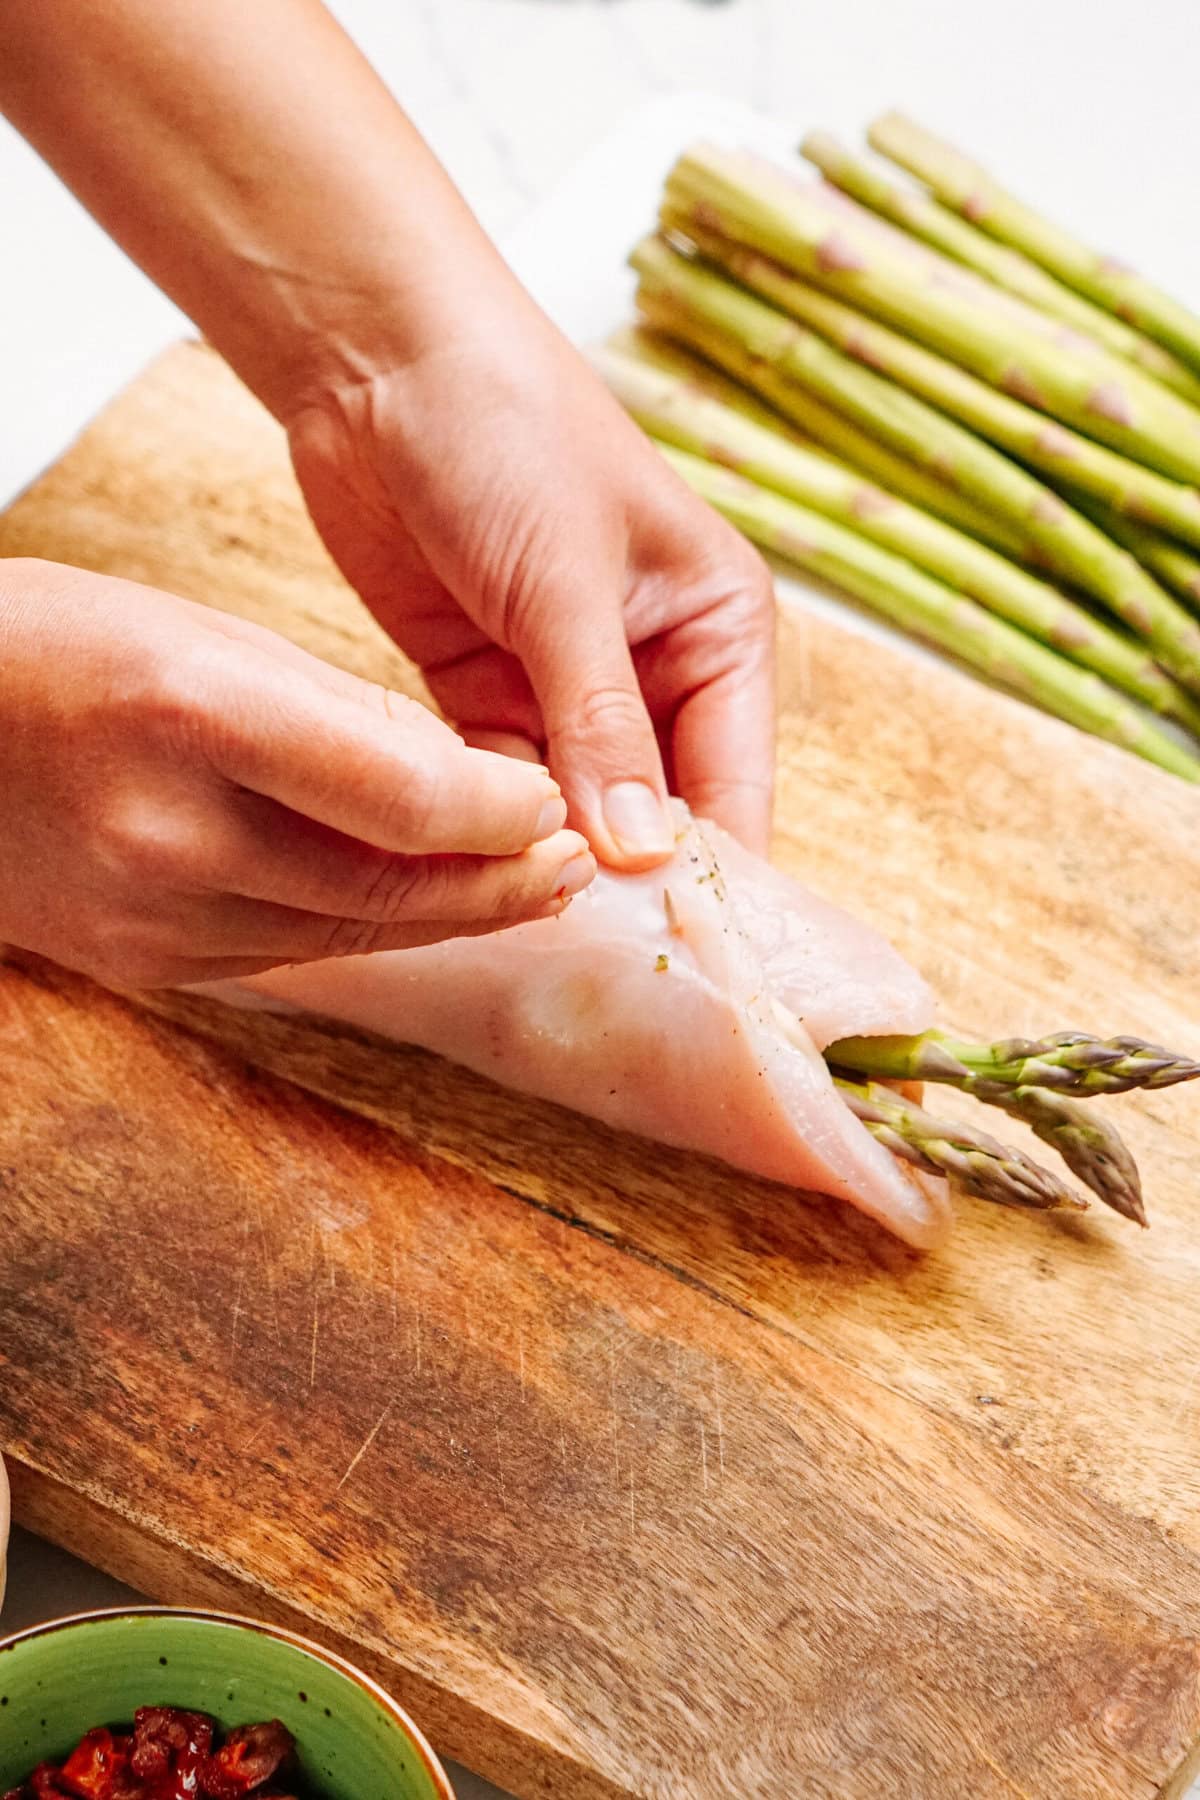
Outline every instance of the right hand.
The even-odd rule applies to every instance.
[[[561,828],[567,808],[542,767],[472,748],[420,704],[327,665],[265,629],[146,587],[43,561],[0,561],[0,938],[120,986],[176,985],[260,972],[275,966],[472,935],[557,913],[596,868],[583,838]]]

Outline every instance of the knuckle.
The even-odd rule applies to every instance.
[[[153,934],[144,922],[119,916],[97,919],[88,933],[85,946],[89,971],[103,983],[117,987],[141,988],[167,985],[173,960],[155,940]]]
[[[517,650],[536,636],[541,624],[546,595],[552,584],[547,580],[539,547],[533,535],[529,534],[507,545],[505,560],[485,574],[483,591],[497,596],[500,621],[501,642],[507,647]]]
[[[775,626],[777,601],[774,583],[766,566],[760,562],[756,567],[747,585],[753,617],[766,636],[773,636]]]
[[[461,540],[462,561],[469,574],[471,587],[496,609],[502,639],[506,640],[530,596],[538,590],[537,573],[543,561],[541,553],[542,527],[517,500],[515,495],[501,485],[474,513]]]
[[[372,684],[378,691],[380,698],[378,703],[384,714],[390,721],[418,734],[426,734],[440,725],[434,714],[419,700],[396,689],[380,684]]]
[[[619,579],[627,548],[627,532],[617,511],[590,495],[586,512],[565,516],[560,506],[540,512],[519,504],[505,505],[497,515],[483,515],[476,523],[475,547],[469,560],[473,589],[483,603],[489,635],[503,648],[521,655],[551,632],[558,635],[572,623],[564,614],[590,603],[583,595],[600,592]],[[583,568],[590,572],[586,586],[580,579]]]
[[[774,586],[769,567],[757,549],[739,533],[732,533],[726,557],[727,579],[731,604],[742,609],[745,615],[755,618],[774,613],[775,599]]]
[[[404,734],[392,741],[402,770],[383,806],[382,819],[392,847],[419,852],[435,834],[435,827],[443,802],[447,758],[459,758],[463,745],[457,734],[420,701],[378,684],[372,684],[368,703]]]
[[[318,960],[348,958],[367,954],[377,947],[380,929],[376,922],[347,918],[332,920],[317,951]]]
[[[172,656],[157,654],[149,657],[136,678],[131,703],[137,721],[148,742],[173,762],[221,767],[236,748],[262,733],[261,700],[255,689],[256,654],[253,648],[216,635],[190,643]]]
[[[635,741],[648,733],[649,727],[644,705],[639,695],[630,688],[614,683],[594,687],[581,698],[573,721],[567,728],[566,735],[585,740],[603,739],[614,742]]]
[[[737,646],[742,660],[748,665],[769,654],[775,639],[776,623],[776,596],[769,569],[748,545],[751,560],[740,568],[736,563],[727,569],[723,585],[724,595],[719,608],[720,634],[728,644]]]
[[[540,877],[524,858],[512,858],[504,865],[475,910],[481,919],[506,919],[525,916],[551,900],[552,878],[548,874]]]
[[[385,814],[386,827],[392,843],[416,851],[429,840],[440,804],[440,784],[434,771],[425,763],[411,762],[406,768],[403,780],[388,799]]]
[[[157,809],[135,797],[112,798],[96,813],[87,826],[92,852],[103,871],[121,884],[141,891],[169,884],[179,876],[186,860],[185,847],[179,844],[167,821],[159,816]]]
[[[774,582],[769,567],[758,551],[746,544],[743,577],[743,586],[752,606],[761,614],[773,616],[776,602]]]
[[[126,676],[123,700],[144,728],[173,745],[191,746],[209,718],[212,691],[217,684],[212,664],[222,659],[212,648],[187,645],[174,655],[152,652],[138,659]]]
[[[136,989],[154,989],[170,986],[176,979],[177,961],[168,957],[148,954],[141,957],[135,957],[126,967],[120,985]]]
[[[432,717],[426,708],[417,700],[380,682],[363,679],[356,692],[360,701],[365,707],[391,722],[414,730],[419,729],[424,720]]]
[[[404,919],[412,913],[414,899],[422,886],[422,870],[416,861],[401,857],[389,857],[380,860],[376,866],[368,871],[361,890],[360,905],[365,918],[376,923],[391,924]]]

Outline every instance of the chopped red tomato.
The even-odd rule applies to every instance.
[[[207,1759],[202,1778],[204,1792],[215,1800],[243,1800],[243,1796],[261,1787],[272,1778],[287,1758],[293,1745],[290,1735],[278,1720],[267,1723],[239,1728],[229,1734],[224,1745]]]
[[[87,1733],[62,1766],[50,1791],[75,1796],[80,1800],[126,1800],[137,1793],[137,1785],[130,1769],[132,1737],[115,1733],[104,1727],[97,1727]]]
[[[25,1784],[3,1796],[3,1800],[247,1800],[288,1800],[294,1784],[285,1789],[272,1785],[275,1776],[291,1762],[295,1746],[290,1731],[278,1720],[235,1728],[218,1744],[215,1721],[205,1714],[182,1709],[152,1706],[137,1710],[132,1734],[100,1726],[88,1731],[62,1765],[45,1763],[36,1768]]]

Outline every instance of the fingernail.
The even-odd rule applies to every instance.
[[[564,826],[567,816],[566,802],[558,794],[544,802],[538,817],[532,842],[541,842],[552,835]]]
[[[673,828],[663,806],[654,790],[641,781],[628,781],[615,784],[607,789],[604,800],[604,819],[619,849],[629,856],[664,856],[672,850],[674,842]]]
[[[588,852],[581,852],[572,857],[561,870],[555,892],[555,899],[567,899],[578,893],[592,881],[596,871],[595,858]]]

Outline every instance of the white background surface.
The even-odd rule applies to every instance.
[[[334,9],[370,55],[463,186],[487,229],[500,236],[632,105],[662,93],[699,90],[728,95],[806,126],[821,123],[849,133],[886,105],[901,104],[996,161],[1013,182],[1187,294],[1200,295],[1196,67],[1200,28],[1191,0],[898,0],[467,0],[334,0]],[[4,228],[0,312],[0,500],[26,482],[114,389],[182,328],[178,315],[125,263],[20,143],[0,126],[0,200]]]
[[[333,9],[361,43],[446,162],[494,236],[515,233],[522,267],[531,253],[519,220],[549,193],[565,169],[638,103],[674,92],[703,91],[739,100],[805,127],[821,124],[852,135],[877,111],[896,103],[968,145],[1043,204],[1194,300],[1200,300],[1200,115],[1195,90],[1200,23],[1190,0],[898,0],[520,0],[336,0]],[[4,250],[0,283],[0,502],[20,490],[118,386],[186,324],[104,238],[20,141],[0,124],[0,194]],[[118,1586],[17,1533],[4,1627],[120,1598]],[[496,1792],[458,1774],[463,1800]]]

